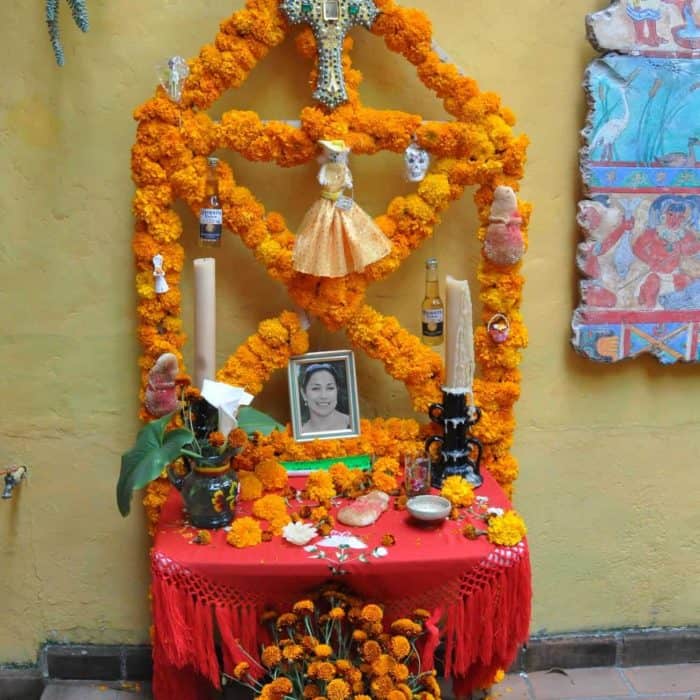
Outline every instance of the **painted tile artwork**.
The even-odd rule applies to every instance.
[[[700,0],[623,0],[587,17],[589,39],[597,49],[616,52],[604,55],[589,65],[584,83],[590,105],[580,164],[587,199],[579,203],[578,221],[585,238],[578,248],[577,263],[585,278],[580,282],[581,302],[572,319],[574,349],[591,359],[608,363],[649,353],[665,364],[700,361],[698,338],[700,331]]]

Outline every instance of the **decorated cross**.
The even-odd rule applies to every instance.
[[[358,24],[370,29],[379,12],[372,0],[282,0],[280,7],[290,22],[295,24],[306,23],[311,27],[317,43],[318,55],[318,74],[314,98],[333,109],[347,100],[341,57],[343,41],[350,28]]]

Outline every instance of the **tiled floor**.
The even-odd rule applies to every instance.
[[[523,675],[512,674],[506,677],[502,683],[492,689],[491,696],[494,700],[621,700],[635,698],[641,700],[700,700],[700,663],[663,666],[648,666],[632,668],[622,668],[608,667],[565,670],[555,669]],[[152,696],[139,684],[114,684],[58,682],[47,687],[41,700],[149,700]],[[452,696],[446,686],[443,699],[451,700]],[[225,697],[241,697],[237,692]]]
[[[682,664],[678,665],[623,668],[613,667],[543,671],[522,675],[508,675],[501,684],[493,688],[491,695],[496,700],[605,700],[638,698],[648,700],[700,700],[700,664]]]

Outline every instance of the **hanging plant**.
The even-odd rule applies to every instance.
[[[61,67],[65,62],[63,49],[60,38],[60,32],[58,23],[59,9],[59,0],[46,0],[46,19],[51,43],[57,63]],[[89,28],[89,22],[87,13],[86,0],[67,0],[69,6],[74,20],[81,31],[87,32]]]

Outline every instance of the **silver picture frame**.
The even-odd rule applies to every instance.
[[[353,351],[347,350],[337,350],[310,353],[290,358],[288,366],[288,380],[291,414],[291,424],[294,438],[298,443],[319,439],[336,439],[360,436],[360,423],[356,371]]]

